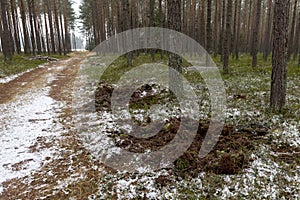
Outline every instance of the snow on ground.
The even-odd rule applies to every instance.
[[[13,75],[2,78],[0,78],[0,84],[3,83],[1,84],[7,83],[21,76],[26,73],[33,71],[33,70],[38,69],[36,68],[31,68],[33,69],[29,69],[25,71],[18,74]],[[38,68],[42,68],[46,66],[45,65],[40,65]]]
[[[252,162],[240,174],[232,175],[219,175],[200,172],[197,178],[179,178],[167,169],[152,171],[137,169],[137,172],[107,172],[99,178],[97,193],[90,195],[89,199],[126,199],[144,197],[148,199],[273,199],[300,199],[300,167],[294,163],[290,163],[278,158],[278,153],[268,144],[261,143],[256,146],[251,156]],[[54,121],[58,117],[56,112],[62,106],[47,96],[49,88],[45,87],[34,91],[30,91],[19,97],[14,101],[0,106],[0,121],[1,125],[0,136],[0,194],[1,192],[1,183],[8,179],[26,176],[39,167],[46,157],[51,157],[55,149],[42,149],[37,152],[31,152],[29,147],[33,145],[37,138],[41,136],[59,136],[60,125]],[[268,126],[270,133],[264,139],[274,145],[289,145],[296,148],[300,146],[300,122],[296,121],[294,116],[288,119],[280,114],[271,114],[265,111],[268,104],[269,73],[258,76],[250,73],[245,76],[236,77],[225,81],[226,88],[228,92],[228,109],[226,113],[226,123],[233,125],[238,131],[239,125],[248,125],[252,124],[264,126]],[[124,129],[130,132],[130,126],[117,127],[116,118],[111,112],[103,111],[103,112],[78,115],[79,119],[86,119],[77,124],[77,128],[89,127],[89,134],[85,135],[83,128],[81,135],[85,140],[85,146],[90,152],[100,156],[106,154],[111,155],[119,150],[114,148],[114,140],[110,137],[111,132]],[[169,104],[162,106],[157,106],[153,113],[142,109],[133,110],[123,113],[122,117],[134,119],[140,122],[144,122],[147,116],[164,120],[165,115],[178,116],[178,109],[169,109]],[[209,114],[209,99],[207,94],[203,94],[200,104],[200,116],[206,119]],[[61,189],[70,183],[86,178],[80,174],[73,173],[74,175],[58,182],[57,189]],[[289,91],[288,99],[291,106],[296,105],[300,98],[299,91]],[[205,85],[195,84],[196,93],[204,93]],[[161,185],[156,180],[162,177],[166,178],[168,183],[165,187]],[[295,86],[300,83],[298,79],[290,79],[289,85]],[[47,80],[48,85],[56,77],[50,76]],[[299,159],[299,154],[295,154],[294,159]]]
[[[57,119],[58,115],[57,111],[62,107],[62,104],[55,101],[51,98],[48,95],[50,88],[45,86],[53,81],[56,77],[50,73],[45,76],[44,81],[24,94],[19,95],[13,100],[7,103],[0,105],[0,127],[1,125],[0,134],[0,194],[3,189],[1,184],[6,181],[15,178],[23,177],[38,169],[45,160],[47,158],[51,158],[51,156],[56,150],[51,148],[45,148],[34,151],[30,148],[34,145],[38,138],[43,137],[51,138],[53,136],[58,136],[60,133],[61,125],[55,121]],[[57,67],[58,71],[63,67]]]
[[[95,194],[91,195],[88,199],[107,199],[111,198],[124,199],[143,197],[150,199],[205,199],[208,197],[211,199],[300,199],[300,167],[294,163],[290,163],[284,160],[281,160],[276,157],[277,154],[269,145],[263,144],[258,144],[251,156],[252,162],[244,169],[242,173],[234,175],[219,175],[207,173],[200,173],[197,178],[191,178],[181,179],[170,174],[164,169],[154,172],[148,171],[144,172],[130,173],[123,172],[105,174],[99,181],[99,191]],[[271,131],[264,139],[272,142],[272,145],[289,145],[292,147],[300,147],[300,125],[299,121],[295,121],[295,115],[288,119],[284,116],[279,114],[271,114],[265,109],[268,107],[270,74],[266,73],[261,73],[258,77],[257,72],[244,74],[225,81],[226,89],[228,93],[228,109],[226,113],[226,123],[234,126],[237,130],[242,125],[256,125],[259,127],[266,127]],[[105,111],[98,114],[98,120],[102,122],[98,125],[94,124],[102,133],[95,132],[90,136],[89,140],[93,142],[85,144],[88,149],[95,149],[99,148],[105,150],[114,145],[112,141],[102,140],[99,138],[108,137],[112,129],[116,131],[119,129],[114,122],[114,116],[110,113]],[[203,95],[200,104],[200,117],[207,118],[210,109],[208,96]],[[289,106],[297,106],[300,96],[299,91],[288,92]],[[131,113],[131,117],[136,120],[142,122],[149,113],[144,110],[135,110]],[[154,181],[160,176],[166,176],[172,181],[166,186],[162,187]],[[195,84],[196,93],[203,93],[205,90],[205,85]],[[299,85],[299,80],[296,78],[290,78],[289,85]],[[299,159],[299,154],[295,154],[294,159]],[[103,141],[107,141],[106,145]]]

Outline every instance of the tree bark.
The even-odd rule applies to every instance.
[[[272,109],[277,110],[282,110],[285,104],[286,100],[286,95],[287,73],[287,57],[288,35],[289,13],[289,7],[290,1],[282,0],[275,0],[274,16],[273,25],[273,40],[272,63],[272,67],[271,88],[270,105]]]
[[[46,2],[48,13],[48,17],[50,30],[51,44],[52,53],[55,54],[56,52],[56,47],[54,33],[53,22],[52,18],[53,19],[51,7],[50,0],[45,0]]]
[[[164,20],[163,15],[162,4],[162,0],[157,1],[159,2],[159,27],[162,28],[164,27]],[[163,50],[160,50],[160,55],[162,61],[163,58]],[[163,34],[162,31],[161,34]],[[163,47],[163,44],[162,45]]]
[[[28,9],[29,17],[30,28],[31,38],[32,52],[35,56],[36,52],[36,45],[35,40],[36,42],[35,35],[34,23],[33,14],[33,9],[32,2],[33,4],[32,0],[27,0]]]
[[[32,2],[31,1],[33,16],[34,23],[35,37],[36,41],[37,53],[40,54],[41,54],[42,50],[41,39],[40,32],[38,28],[38,15],[41,14],[37,12],[36,3],[36,1],[35,0],[31,0]]]
[[[231,37],[231,29],[232,11],[232,0],[228,0],[227,8],[226,27],[226,35],[224,39],[224,61],[223,70],[225,74],[228,74],[229,72],[228,66],[229,64],[229,52]]]
[[[253,21],[251,21],[252,17],[252,10],[254,9],[252,9],[254,2],[253,4],[253,0],[250,0],[249,4],[248,19],[247,28],[248,26],[247,30],[248,28],[247,33],[247,38],[246,47],[245,51],[248,52],[249,52],[249,48],[250,50],[251,55],[252,53],[252,43],[250,43],[252,37],[251,30],[252,26],[253,28],[252,24],[254,23],[250,23]]]
[[[211,20],[212,5],[210,0],[208,0],[207,3],[207,16],[206,33],[206,50],[209,54],[211,50],[212,35]]]
[[[21,47],[19,33],[20,31],[18,23],[18,14],[15,0],[11,0],[10,3],[11,1],[11,9],[12,19],[14,31],[14,39],[16,47],[17,53],[20,54],[21,52]]]
[[[264,43],[263,48],[264,46],[263,59],[266,61],[270,52],[271,35],[271,31],[272,17],[271,18],[272,4],[273,6],[272,0],[268,0],[268,7],[266,23],[266,27]]]
[[[54,5],[53,3],[54,9],[55,24],[57,37],[59,39],[57,39],[58,41],[58,52],[61,56],[62,52],[61,37],[61,33],[59,24],[59,20],[57,6],[57,0],[54,0]]]
[[[220,39],[220,46],[221,62],[225,61],[224,60],[224,41],[226,33],[225,32],[225,27],[226,21],[225,23],[226,7],[226,0],[223,0],[222,3],[222,20]]]
[[[122,25],[123,31],[129,30],[130,29],[129,16],[129,1],[127,0],[122,0]],[[132,52],[128,52],[126,56],[127,56],[127,62],[129,66],[132,66]]]
[[[239,58],[239,50],[240,40],[240,36],[241,20],[241,0],[236,0],[238,1],[237,4],[237,15],[238,21],[237,19],[236,30],[237,28],[235,36],[234,49],[235,59],[238,60]]]
[[[253,47],[252,45],[252,67],[256,67],[257,65],[257,55],[258,51],[259,31],[260,24],[261,12],[261,0],[256,0],[256,14],[254,26],[253,28],[252,43]]]
[[[168,12],[167,14],[168,18],[168,28],[176,31],[181,32],[181,0],[167,0]],[[182,85],[181,76],[177,76],[179,75],[170,70],[170,91],[172,91],[178,95],[180,95],[182,91]],[[169,53],[169,67],[175,69],[177,72],[182,73],[182,60],[180,56],[176,54],[172,53]],[[175,45],[176,39],[173,41],[171,41],[171,45]]]
[[[154,12],[155,0],[151,0],[149,1],[150,3],[150,7],[149,5],[150,9],[150,15],[149,22],[149,26],[152,27],[154,26]],[[155,61],[155,52],[152,48],[151,53],[152,62],[153,61]]]
[[[295,39],[294,41],[295,30],[296,18],[297,8],[298,0],[295,0],[294,4],[292,20],[291,28],[289,38],[288,55],[288,60],[290,60],[291,56],[294,51],[295,48],[294,47]],[[300,27],[297,28],[300,29]]]
[[[46,44],[47,51],[48,55],[51,53],[50,48],[50,42],[49,38],[48,23],[47,16],[46,12],[47,14],[46,7],[46,0],[43,1],[44,20],[45,28]]]
[[[19,0],[19,5],[21,17],[23,31],[24,39],[24,50],[25,54],[30,54],[30,44],[28,30],[27,25],[26,21],[27,22],[25,11],[24,3],[23,0]]]
[[[206,28],[205,23],[205,0],[202,0],[201,8],[200,21],[200,43],[204,48],[206,47],[206,43],[205,38],[206,40],[205,26]],[[200,7],[200,3],[199,1],[199,5]]]
[[[59,14],[58,12],[59,17],[60,27],[61,34],[61,38],[62,50],[65,56],[67,53],[66,46],[64,38],[65,35],[63,23],[63,13],[62,8],[63,10],[62,4],[62,0],[58,0],[59,10]]]
[[[300,41],[300,9],[298,9],[298,20],[296,32],[295,39],[295,47],[294,58],[295,60],[297,56],[299,51]],[[299,67],[300,65],[300,54],[299,56]]]
[[[218,47],[219,35],[219,31],[220,17],[218,17],[222,15],[220,15],[219,2],[221,2],[216,0],[215,3],[215,9],[214,22],[215,20],[214,25],[214,31],[213,35],[214,35],[213,45],[214,53],[214,57],[216,57],[218,53]]]
[[[2,23],[1,36],[2,50],[4,57],[5,62],[7,63],[11,63],[13,56],[13,45],[11,33],[9,29],[8,18],[7,19],[8,13],[8,4],[7,0],[1,0],[1,9]]]

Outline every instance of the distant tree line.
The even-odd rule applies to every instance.
[[[181,0],[181,31],[197,41],[210,53],[216,56],[221,55],[221,59],[225,61],[225,71],[228,67],[226,64],[228,55],[231,55],[238,60],[240,53],[250,53],[252,57],[252,66],[257,67],[257,54],[262,53],[266,61],[272,50],[272,35],[274,14],[275,0]],[[124,31],[124,25],[128,25],[129,28],[148,27],[146,26],[168,27],[167,21],[168,13],[168,0],[83,0],[81,8],[81,18],[83,23],[83,27],[88,39],[88,48],[91,49],[114,34]],[[288,48],[288,58],[296,59],[299,53],[300,39],[300,15],[299,0],[287,0],[286,3],[289,3],[288,36],[289,41]]]
[[[70,0],[1,0],[0,8],[1,12],[0,25],[1,48],[6,62],[11,62],[14,53],[20,54],[22,51],[26,54],[53,54],[57,53],[62,54],[62,53],[66,54],[71,51],[71,41],[70,30],[74,28],[74,24],[75,18],[73,9],[72,9]]]

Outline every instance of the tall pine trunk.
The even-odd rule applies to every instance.
[[[33,12],[32,2],[33,4],[32,0],[27,0],[28,9],[29,17],[30,28],[31,42],[32,52],[35,56],[36,52],[35,34],[34,27]]]
[[[57,0],[54,0],[53,5],[54,11],[55,25],[57,37],[58,45],[58,52],[61,56],[62,52],[61,37],[61,32],[59,24],[59,20],[57,6]]]
[[[14,39],[16,47],[17,53],[20,54],[21,52],[21,47],[19,33],[20,31],[18,21],[18,14],[15,0],[11,0],[10,3],[11,1],[11,10],[12,18],[14,33]]]
[[[12,37],[11,33],[9,29],[8,14],[8,5],[7,0],[1,0],[1,9],[2,25],[1,36],[2,50],[4,57],[5,62],[10,63],[11,63],[13,56],[14,47],[13,46]]]
[[[226,27],[226,34],[224,40],[224,56],[223,70],[225,74],[228,74],[229,72],[229,53],[230,49],[231,35],[231,28],[232,10],[232,0],[228,0],[227,8]]]
[[[222,3],[222,20],[221,27],[220,40],[219,44],[220,42],[220,49],[219,49],[221,56],[221,62],[225,61],[224,60],[224,40],[226,36],[225,29],[226,19],[225,21],[226,7],[226,0],[223,0]]]
[[[181,32],[181,0],[167,0],[168,11],[167,15],[168,19],[168,28],[176,31]],[[181,76],[176,73],[174,73],[171,69],[170,72],[170,91],[172,91],[178,95],[180,95],[183,89],[182,86]],[[182,60],[180,56],[176,54],[172,53],[169,53],[169,67],[174,69],[175,70],[180,73],[182,73]],[[174,43],[177,41],[170,41],[175,45]],[[177,39],[172,38],[175,40]]]
[[[297,8],[298,0],[295,0],[294,4],[293,11],[292,21],[291,28],[289,36],[289,40],[288,53],[288,59],[289,61],[292,54],[293,53],[295,48],[294,47],[295,39],[294,41],[295,30],[296,18]],[[297,28],[300,29],[300,27]]]
[[[272,15],[271,10],[272,12],[272,4],[273,6],[272,0],[268,0],[268,7],[266,23],[266,29],[264,38],[264,42],[263,49],[264,47],[263,55],[263,59],[266,61],[270,53],[271,33]]]
[[[41,54],[42,50],[41,40],[40,31],[38,28],[39,24],[38,26],[38,15],[41,13],[38,13],[36,6],[36,2],[35,0],[31,0],[32,9],[32,13],[34,25],[34,29],[36,42],[34,43],[36,43],[37,53],[40,54]]]
[[[19,5],[21,17],[23,31],[24,39],[23,46],[24,44],[24,50],[25,54],[30,54],[30,42],[28,30],[27,25],[27,21],[25,8],[23,0],[19,0]]]
[[[149,25],[150,27],[154,27],[154,12],[155,0],[151,0],[149,1],[150,3],[150,12]],[[151,56],[153,63],[155,60],[155,51],[153,48],[151,51]]]
[[[275,0],[274,16],[273,27],[273,40],[272,63],[271,91],[270,102],[270,106],[275,110],[282,110],[285,104],[286,100],[287,71],[287,58],[288,36],[289,14],[289,1],[283,0]]]
[[[67,5],[68,1],[67,3],[68,0],[63,0],[64,2],[64,22],[65,36],[64,40],[65,40],[66,51],[68,54],[71,50],[71,43],[68,23],[67,12]]]
[[[234,51],[235,59],[239,60],[239,53],[240,37],[241,21],[241,0],[237,0],[237,18],[236,31],[234,43]]]
[[[129,16],[129,0],[122,0],[122,25],[123,31],[129,30],[130,29]],[[132,52],[128,52],[126,56],[127,56],[127,62],[129,66],[132,66]]]
[[[49,37],[48,24],[47,15],[46,4],[46,0],[43,1],[44,20],[45,28],[46,44],[47,51],[48,55],[51,53],[50,48],[50,42]]]
[[[52,53],[55,54],[56,52],[56,46],[55,41],[54,30],[52,11],[51,2],[53,2],[49,0],[45,0],[46,2],[48,12],[48,16],[50,31],[51,43]]]
[[[252,42],[252,67],[256,67],[257,65],[257,58],[259,37],[260,17],[261,19],[261,0],[256,0],[256,12],[254,25],[253,29]]]
[[[209,54],[211,50],[212,37],[212,34],[211,19],[212,6],[211,1],[207,1],[207,15],[206,32],[206,50]]]

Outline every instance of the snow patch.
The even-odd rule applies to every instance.
[[[29,92],[17,97],[15,101],[5,104],[0,105],[0,112],[1,114],[0,119],[1,125],[0,138],[0,191],[3,190],[1,183],[11,179],[23,177],[38,169],[46,157],[51,157],[55,150],[50,148],[48,149],[43,149],[36,152],[30,150],[30,148],[36,141],[38,137],[57,136],[59,135],[57,130],[62,129],[59,124],[54,122],[58,115],[59,114],[54,111],[62,107],[51,98],[47,96],[50,88],[43,88],[33,92]]]

